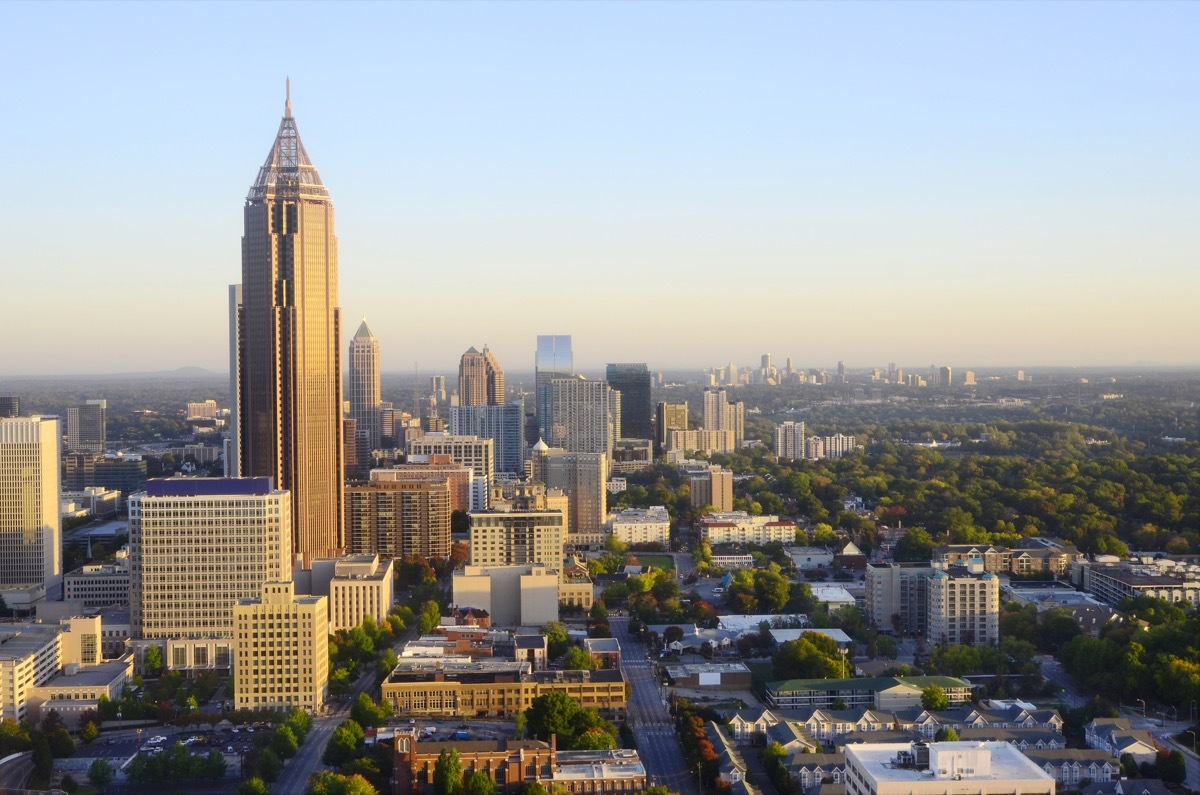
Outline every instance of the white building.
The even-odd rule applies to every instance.
[[[274,489],[270,478],[173,478],[149,480],[145,490],[130,497],[131,616],[134,639],[204,639],[233,637],[234,607],[240,600],[259,597],[263,582],[290,580],[292,567],[291,492]],[[173,653],[167,661],[175,668]]]
[[[471,497],[471,511],[484,510],[489,506],[490,495],[495,477],[495,466],[494,443],[492,439],[483,439],[473,436],[459,436],[438,432],[430,432],[420,438],[408,440],[408,463],[429,463],[430,456],[449,455],[452,461],[470,467],[474,474]]]
[[[382,622],[391,610],[394,601],[393,560],[381,560],[377,554],[347,555],[334,561],[334,572],[329,584],[329,632],[357,627],[368,614],[378,623]]]
[[[550,421],[546,443],[553,448],[561,448],[570,452],[602,453],[611,461],[615,440],[619,437],[620,419],[620,393],[610,387],[606,381],[593,381],[574,376],[573,378],[553,378],[550,383]]]
[[[983,571],[983,562],[976,560],[965,566],[936,571],[928,582],[928,637],[931,643],[987,645],[996,645],[999,639],[999,616],[1000,610],[999,581],[996,575]]]
[[[780,520],[778,516],[752,516],[745,512],[724,512],[703,515],[698,521],[702,537],[712,545],[725,544],[745,544],[764,545],[770,543],[791,544],[795,542],[797,525],[790,521]]]
[[[805,425],[803,422],[785,421],[777,426],[775,437],[776,460],[794,460],[804,458]]]
[[[115,562],[102,564],[87,564],[66,574],[64,578],[64,597],[66,601],[77,601],[88,607],[101,607],[128,604],[130,597],[131,575],[128,557],[119,557]]]
[[[0,418],[0,589],[10,609],[28,610],[32,602],[45,598],[47,589],[54,589],[62,580],[59,452],[61,435],[59,418],[35,416],[27,418]]]
[[[667,546],[669,542],[670,520],[668,512],[664,506],[652,506],[645,509],[626,509],[611,516],[609,524],[612,535],[624,544],[641,544],[658,543]]]
[[[558,619],[560,577],[557,570],[538,564],[528,565],[486,566],[469,565],[453,573],[453,604],[457,607],[469,607],[485,610],[490,614],[492,626],[541,626]]]
[[[1013,745],[1007,742],[942,742],[938,743],[873,743],[849,744],[845,747],[846,767],[845,783],[847,795],[1005,795],[1055,795],[1055,780]]]

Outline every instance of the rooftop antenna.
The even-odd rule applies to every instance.
[[[289,118],[292,117],[292,108],[290,98],[290,76],[285,79],[285,116]]]

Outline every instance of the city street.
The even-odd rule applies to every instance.
[[[644,648],[628,630],[628,618],[615,617],[609,622],[614,636],[620,639],[622,654],[622,669],[632,689],[627,708],[628,720],[637,740],[638,749],[652,784],[663,785],[683,795],[697,795],[695,776],[688,769],[666,705],[665,694],[656,676],[654,663],[647,658]]]

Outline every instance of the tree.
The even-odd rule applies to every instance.
[[[572,725],[575,717],[581,708],[574,698],[561,691],[552,691],[535,698],[526,712],[526,717],[530,734],[538,739],[548,741],[553,733],[558,735],[558,743],[563,743],[565,738],[572,735]]]
[[[328,771],[318,771],[310,780],[309,795],[377,795],[377,790],[366,778],[357,774],[348,776]]]
[[[591,655],[585,650],[578,646],[572,646],[566,653],[562,660],[562,666],[564,670],[590,670],[594,669],[594,661]]]
[[[1173,749],[1167,754],[1160,754],[1157,761],[1158,775],[1164,781],[1172,783],[1181,783],[1185,780],[1187,775],[1185,758],[1180,750]]]
[[[669,645],[669,644],[682,641],[684,634],[683,630],[680,626],[672,625],[665,628],[663,632],[663,640],[665,644]]]
[[[921,562],[930,561],[937,543],[924,528],[911,528],[897,541],[894,552],[894,557],[897,562]]]
[[[112,782],[115,776],[115,772],[112,767],[107,758],[102,757],[95,760],[88,769],[87,777],[90,784],[97,789],[103,790],[108,784]]]
[[[75,752],[76,748],[74,741],[65,727],[60,725],[55,728],[45,735],[50,747],[52,753],[55,758],[64,758],[72,756]]]
[[[944,690],[936,684],[932,684],[922,690],[921,702],[924,709],[932,711],[943,710],[948,708],[949,704],[948,698]]]
[[[349,669],[341,667],[336,667],[331,671],[329,679],[329,687],[331,695],[344,695],[349,692],[351,686]]]
[[[161,672],[163,664],[161,651],[157,645],[149,645],[145,651],[143,665],[147,673],[152,676],[156,676]]]
[[[433,631],[440,624],[441,618],[441,612],[437,602],[431,600],[425,602],[422,606],[418,625],[420,634],[426,635]]]
[[[199,773],[199,777],[205,779],[214,781],[223,779],[227,770],[227,763],[223,755],[218,750],[214,749],[205,756],[200,766]]]
[[[258,777],[252,777],[241,784],[235,789],[233,795],[270,795],[270,791],[266,782],[262,779]]]
[[[325,763],[334,766],[340,766],[352,760],[357,754],[358,746],[364,736],[363,728],[353,720],[346,720],[333,731],[323,757]]]
[[[390,713],[390,705],[386,701],[387,706],[377,705],[367,693],[360,693],[356,698],[351,708],[351,718],[362,727],[377,727],[383,725]]]
[[[261,751],[258,757],[257,771],[262,778],[268,782],[272,782],[276,780],[283,768],[283,763],[279,756],[270,748],[266,748]]]
[[[88,721],[81,730],[80,734],[80,738],[85,744],[89,744],[95,741],[100,736],[100,731],[94,722]]]
[[[482,769],[477,769],[466,777],[463,788],[464,795],[495,795],[496,791],[496,782],[488,772]]]
[[[35,774],[44,779],[49,779],[52,773],[54,756],[51,751],[49,743],[45,737],[41,736],[34,741],[32,758]]]
[[[514,719],[514,733],[515,739],[519,740],[524,739],[527,721],[525,712],[517,712]]]
[[[565,624],[555,621],[548,624],[543,628],[542,633],[547,639],[547,654],[552,659],[556,659],[567,651],[571,644],[570,638]]]
[[[517,792],[517,795],[549,795],[544,787],[539,783],[535,781],[524,784]]]
[[[463,773],[461,757],[455,748],[443,749],[435,763],[433,775],[433,789],[434,795],[462,795],[463,789]]]
[[[278,755],[280,759],[289,759],[297,753],[299,744],[296,735],[288,725],[281,725],[272,734],[269,747]]]
[[[64,774],[60,782],[60,788],[69,795],[77,790],[79,786],[78,782],[69,774]]]
[[[939,742],[946,741],[951,742],[958,741],[960,738],[956,730],[952,727],[943,727],[936,732],[935,736],[935,740]]]

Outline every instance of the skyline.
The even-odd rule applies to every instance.
[[[22,79],[0,89],[13,121],[0,134],[11,163],[6,286],[29,299],[9,304],[0,328],[9,341],[0,376],[225,368],[227,347],[226,288],[239,280],[239,207],[283,107],[286,76],[307,147],[338,203],[343,351],[364,315],[379,339],[383,372],[453,372],[462,351],[487,344],[507,371],[530,371],[539,334],[570,334],[579,371],[644,360],[655,371],[750,363],[767,351],[805,367],[946,361],[962,367],[1195,365],[1200,323],[1191,306],[1200,290],[1195,215],[1200,111],[1187,101],[1197,60],[1188,38],[1200,11],[1186,4],[939,4],[303,5],[285,20],[268,5],[77,5],[66,23],[52,6],[24,3],[0,11],[21,36],[0,60]],[[306,43],[320,29],[330,52],[251,71],[228,52],[247,52],[268,16],[282,39]]]

